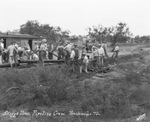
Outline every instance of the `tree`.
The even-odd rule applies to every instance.
[[[117,26],[108,27],[104,27],[101,25],[91,27],[93,28],[88,28],[88,35],[93,38],[94,38],[100,43],[102,43],[102,41],[109,41],[113,44],[111,45],[115,45],[118,42],[125,42],[130,38],[132,34],[130,33],[129,28],[128,28],[126,23],[119,22]]]
[[[100,25],[96,26],[91,27],[93,28],[88,28],[88,34],[91,38],[95,38],[99,43],[102,43],[102,41],[106,40],[107,32],[108,34],[107,28],[102,26],[103,25]]]
[[[126,23],[124,23],[120,22],[119,24],[118,22],[118,25],[114,27],[114,26],[108,28],[108,35],[112,44],[113,45],[114,45],[118,42],[122,42],[120,43],[124,42],[123,43],[127,41],[132,35],[129,30],[129,28],[128,28]]]
[[[40,38],[41,37],[43,37],[47,39],[49,43],[50,42],[54,42],[57,43],[62,40],[62,38],[66,35],[70,36],[69,35],[69,31],[61,31],[63,30],[59,27],[56,27],[50,26],[47,24],[38,24],[40,23],[35,20],[34,21],[30,20],[32,21],[28,21],[24,24],[20,26],[20,33],[24,34],[28,34],[36,36]]]

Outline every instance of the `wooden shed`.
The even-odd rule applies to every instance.
[[[0,33],[0,39],[3,39],[4,40],[3,44],[4,42],[4,48],[7,48],[11,43],[12,42],[17,42],[19,46],[23,48],[26,44],[30,44],[29,45],[31,49],[32,50],[34,46],[34,42],[38,40],[39,38],[38,37],[27,34],[10,34],[6,33],[8,34]]]

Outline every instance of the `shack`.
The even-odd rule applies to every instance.
[[[27,46],[27,43],[30,47],[32,51],[33,48],[36,40],[37,41],[39,38],[38,37],[27,34],[11,34],[5,33],[7,34],[3,33],[0,33],[0,39],[3,39],[4,40],[3,44],[4,42],[4,48],[7,48],[11,43],[12,42],[16,42],[19,44],[17,45],[23,48],[26,44]]]

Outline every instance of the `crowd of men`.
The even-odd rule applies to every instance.
[[[89,60],[92,59],[93,61],[93,66],[96,68],[103,67],[104,63],[104,58],[109,58],[108,54],[107,45],[105,41],[101,44],[95,45],[92,46],[92,54],[86,53],[89,51],[87,51],[85,46],[80,47],[82,46],[79,45],[70,43],[71,42],[67,42],[67,44],[60,43],[58,47],[57,48],[58,56],[58,60],[64,58],[67,62],[68,63],[72,66],[72,70],[75,71],[75,66],[79,66],[80,72],[81,74],[83,70],[84,67],[84,70],[87,74],[88,72],[88,70],[87,69],[89,64]],[[114,59],[118,58],[119,48],[120,47],[116,45],[113,49],[113,53],[112,58]]]
[[[88,68],[90,58],[91,59],[93,59],[93,66],[96,67],[102,67],[104,63],[103,60],[105,58],[109,58],[107,51],[107,46],[106,42],[101,43],[103,44],[93,45],[92,48],[92,52],[89,56],[89,52],[88,54],[85,46],[83,46],[71,43],[68,41],[65,43],[60,42],[56,48],[57,54],[54,53],[54,45],[52,44],[48,45],[46,39],[44,39],[39,42],[35,42],[35,46],[34,46],[33,50],[31,50],[29,45],[27,44],[22,48],[18,46],[17,42],[14,42],[10,44],[7,48],[7,49],[4,48],[3,39],[1,39],[0,42],[0,64],[4,63],[5,62],[10,63],[11,67],[13,67],[13,64],[17,64],[18,60],[39,60],[39,65],[40,63],[43,67],[44,65],[44,60],[46,60],[53,59],[53,55],[57,56],[58,60],[65,60],[65,63],[71,66],[72,67],[72,71],[75,71],[76,68],[74,67],[79,67],[80,74],[82,71],[88,72],[87,68]],[[116,46],[115,47],[113,50],[114,54],[113,52],[112,58],[117,58],[118,56],[119,48],[120,47]]]

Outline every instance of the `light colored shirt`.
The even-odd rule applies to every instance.
[[[10,45],[9,47],[8,45],[9,56],[13,56],[14,51],[15,47],[14,45]]]
[[[46,48],[45,44],[41,44],[40,46],[40,50],[44,50],[45,52]]]
[[[71,52],[70,58],[73,59],[74,59],[75,55],[75,51],[73,49]]]
[[[39,60],[39,59],[38,55],[34,54],[33,55],[33,59],[35,60]]]
[[[89,60],[87,56],[85,54],[83,61],[83,63],[87,64],[88,62],[89,64]]]
[[[118,51],[119,50],[119,46],[116,46],[114,50],[114,51]]]
[[[71,43],[70,45],[69,43],[65,48],[67,51],[71,53],[72,47]]]
[[[17,45],[19,44],[14,44],[14,45],[17,50],[19,46]]]
[[[48,50],[48,46],[46,42],[45,45],[45,50]]]
[[[37,45],[39,44],[35,45],[34,49],[35,51],[39,50],[39,45]]]
[[[100,56],[104,55],[104,50],[101,46],[100,48],[98,48],[97,52],[98,50],[98,56]]]
[[[94,49],[92,53],[93,57],[95,56],[98,56],[98,50],[96,49],[95,51]]]
[[[4,49],[4,45],[1,41],[0,44],[1,49]]]

